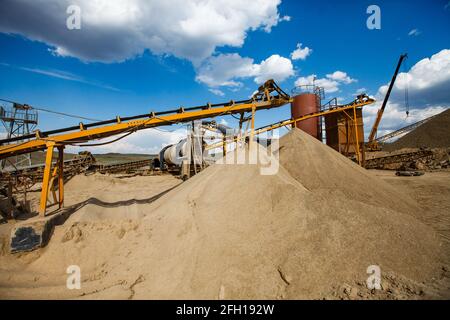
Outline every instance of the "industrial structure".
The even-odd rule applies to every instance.
[[[38,121],[38,115],[36,110],[34,110],[29,106],[25,104],[9,103],[11,105],[9,106],[0,105],[0,119],[6,131],[6,139],[16,138],[18,142],[24,139],[27,139],[23,137],[29,136],[32,131],[37,127]],[[15,167],[28,166],[32,165],[30,153],[26,153],[24,154],[16,155],[14,161],[10,163]],[[2,170],[7,164],[4,158],[0,163]]]
[[[151,112],[144,114],[88,123],[80,123],[76,126],[42,132],[38,130],[31,132],[37,124],[37,113],[25,104],[13,104],[14,112],[1,108],[0,113],[1,119],[10,132],[5,139],[0,140],[0,161],[12,157],[28,157],[31,152],[46,151],[45,164],[33,167],[30,162],[22,169],[2,173],[2,180],[13,180],[24,185],[42,180],[42,187],[39,212],[44,217],[48,206],[57,205],[60,209],[64,203],[64,180],[71,175],[90,170],[102,173],[135,172],[145,167],[151,173],[172,172],[185,179],[201,170],[209,164],[210,159],[205,160],[204,152],[218,148],[222,149],[222,156],[226,155],[231,143],[255,143],[259,134],[284,127],[300,129],[363,166],[365,165],[365,149],[376,150],[381,139],[376,138],[377,130],[400,67],[406,55],[401,55],[387,93],[370,134],[368,144],[364,144],[364,127],[362,113],[362,108],[376,101],[365,94],[358,95],[354,101],[346,104],[339,104],[336,98],[324,103],[325,93],[323,88],[314,84],[296,87],[290,96],[272,80],[266,81],[250,99],[185,108],[181,107],[174,110]],[[102,145],[115,142],[139,130],[181,123],[187,124],[189,128],[187,137],[175,144],[166,146],[152,159],[136,161],[118,164],[98,165],[90,153],[83,153],[70,160],[64,160],[64,148],[68,145],[85,147]],[[280,107],[290,103],[291,118],[255,129],[255,116],[258,111]],[[233,129],[216,123],[212,118],[226,115],[239,115],[239,128]],[[204,133],[209,130],[218,134],[220,142],[206,144]],[[117,135],[121,136],[110,141],[98,143],[86,143],[92,140],[108,138]],[[52,161],[56,149],[58,153],[57,161]]]
[[[324,139],[330,147],[343,154],[356,160],[360,165],[364,165],[364,147],[362,113],[362,107],[373,103],[376,101],[364,94],[359,95],[355,100],[348,104],[338,106],[336,98],[324,105],[320,106],[322,88],[312,86],[305,89],[313,88],[312,92],[305,92],[291,98],[291,118],[275,123],[264,126],[255,130],[253,135],[258,135],[262,133],[285,127],[297,127],[321,141]],[[220,147],[226,143],[236,142],[240,137],[235,137],[234,139],[206,146],[206,149],[212,149]],[[326,119],[338,119],[346,125],[336,125],[331,121]],[[325,117],[325,129],[326,135],[323,137],[321,126],[322,121]],[[306,110],[303,110],[303,102],[306,106]]]
[[[429,117],[411,124],[394,131],[391,132],[385,135],[379,137],[375,139],[376,143],[380,145],[390,140],[399,136],[407,133],[417,128],[423,124],[436,117],[438,115],[434,115]]]
[[[323,89],[316,86],[301,88],[302,92],[292,98],[275,84],[273,80],[268,80],[250,99],[217,104],[208,104],[201,106],[158,112],[128,117],[117,117],[111,120],[96,122],[44,132],[37,131],[33,134],[25,134],[19,137],[10,137],[6,139],[0,140],[0,158],[4,159],[8,157],[21,155],[36,151],[46,150],[46,158],[42,174],[42,187],[40,207],[40,214],[45,215],[49,201],[49,194],[53,194],[53,201],[49,205],[57,205],[61,208],[64,202],[64,165],[63,150],[66,145],[91,146],[106,144],[84,144],[90,140],[99,139],[121,134],[120,137],[105,143],[111,143],[129,135],[138,130],[155,127],[180,123],[191,123],[195,120],[201,120],[229,114],[240,114],[239,133],[246,123],[245,134],[233,135],[231,141],[243,136],[250,144],[254,141],[255,135],[283,126],[289,125],[299,127],[321,140],[322,136],[321,123],[323,117],[338,114],[348,119],[346,140],[345,144],[350,146],[345,149],[348,154],[352,152],[356,155],[356,160],[361,164],[363,160],[361,148],[350,145],[360,145],[358,131],[363,129],[358,127],[357,115],[362,106],[375,102],[366,96],[362,96],[350,104],[341,106],[329,103],[325,108],[320,104],[323,97]],[[202,159],[195,159],[196,149],[202,154],[205,146],[200,137],[193,135],[175,145],[164,148],[160,153],[159,162],[160,169],[166,169],[172,165],[181,168],[181,177],[189,177],[192,169],[196,171],[201,170],[204,164]],[[255,113],[260,110],[275,108],[282,106],[291,102],[291,119],[266,127],[255,130]],[[200,125],[224,132],[224,129],[209,121],[203,121]],[[225,155],[227,142],[230,138],[223,134],[222,147]],[[59,155],[56,163],[52,163],[53,153],[56,148]],[[333,141],[331,128],[328,128],[328,141]],[[188,161],[178,159],[185,159],[188,152],[195,157],[188,157]],[[115,169],[102,167],[100,171],[110,171]],[[193,127],[190,132],[196,132]],[[354,138],[349,137],[353,134]]]
[[[296,119],[309,114],[313,114],[321,111],[322,107],[321,101],[325,96],[324,89],[315,85],[305,85],[301,86],[298,86],[291,91],[294,96],[291,105],[291,118]],[[296,127],[306,132],[317,139],[322,140],[322,117],[315,117],[299,122],[294,123]]]
[[[53,186],[52,182],[57,181],[58,196],[54,197],[52,205],[57,205],[61,208],[64,202],[64,146],[69,145],[85,146],[86,141],[105,138],[120,134],[123,135],[108,143],[116,141],[142,129],[187,122],[230,114],[240,114],[242,120],[245,113],[250,113],[249,120],[251,124],[251,137],[253,137],[255,115],[257,111],[279,107],[290,102],[290,96],[278,87],[273,80],[269,80],[262,86],[258,90],[250,99],[217,104],[208,104],[201,106],[158,112],[152,112],[140,115],[122,118],[118,116],[114,119],[87,124],[81,123],[77,126],[65,128],[44,132],[36,131],[36,135],[27,135],[0,140],[0,159],[32,152],[46,150],[45,168],[43,173],[42,188],[39,213],[44,216],[47,208],[49,192]],[[52,162],[54,149],[58,149],[58,160],[53,169]],[[30,141],[17,143],[25,139],[30,139]]]
[[[376,138],[379,125],[381,121],[383,114],[391,93],[397,77],[398,73],[403,62],[407,58],[407,54],[402,54],[399,58],[397,65],[391,80],[386,94],[381,107],[377,112],[377,116],[374,123],[369,136],[368,141],[366,145],[367,148],[372,151],[376,151],[380,149]],[[406,112],[407,116],[409,115],[408,96],[407,86],[405,86],[405,100]]]

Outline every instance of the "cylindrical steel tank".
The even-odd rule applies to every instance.
[[[312,113],[318,112],[320,109],[320,100],[316,94],[312,93],[303,93],[294,97],[291,106],[291,118],[297,118]],[[320,134],[319,121],[319,117],[315,117],[303,121],[297,122],[296,127],[306,132],[317,139],[321,140]]]

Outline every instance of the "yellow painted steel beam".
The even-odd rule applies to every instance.
[[[355,141],[356,143],[354,147],[357,158],[358,164],[361,165],[360,150],[359,140],[358,133],[357,116],[356,111],[356,107],[353,107],[353,120],[355,136]]]
[[[373,99],[368,99],[367,101],[363,101],[352,104],[341,106],[331,109],[326,110],[292,119],[285,120],[277,123],[262,127],[254,131],[254,135],[258,135],[265,132],[270,131],[290,125],[294,124],[298,122],[317,117],[329,115],[337,112],[341,112],[355,108],[359,108],[373,103],[376,101]],[[209,150],[222,146],[223,142],[219,142],[217,143],[209,145],[204,149]],[[227,141],[228,143],[237,141],[237,138],[235,138],[231,141]]]
[[[135,131],[159,126],[168,125],[224,115],[240,113],[242,117],[245,112],[252,112],[252,119],[256,111],[278,107],[291,102],[291,98],[275,84],[273,80],[268,80],[249,101],[236,103],[232,102],[215,107],[213,107],[209,104],[200,110],[190,111],[186,111],[182,108],[167,115],[157,116],[154,114],[149,114],[149,118],[127,121],[123,122],[118,116],[115,124],[105,125],[89,129],[80,123],[79,129],[72,132],[62,134],[43,137],[37,131],[35,139],[25,142],[0,146],[0,159],[6,158],[12,156],[47,149],[45,166],[44,170],[40,203],[39,212],[41,216],[45,216],[47,208],[47,204],[49,191],[52,191],[54,198],[56,198],[56,194],[53,189],[54,185],[54,179],[58,179],[59,195],[58,199],[54,199],[60,209],[64,203],[63,158],[63,153],[64,145],[71,143],[80,143],[95,139],[100,139],[123,133],[130,133]],[[59,157],[53,178],[51,172],[53,151],[55,147],[58,149]],[[278,93],[278,95],[271,95],[272,91]]]
[[[43,150],[47,149],[47,143],[51,142],[59,144],[78,143],[90,140],[109,137],[117,134],[129,132],[133,130],[140,130],[154,127],[186,122],[219,116],[239,113],[250,112],[254,109],[255,111],[279,107],[291,101],[290,98],[278,98],[269,96],[269,100],[263,101],[253,101],[249,103],[235,104],[201,110],[183,112],[162,116],[152,116],[150,114],[148,119],[142,119],[123,122],[119,122],[115,124],[89,129],[82,129],[78,131],[46,137],[38,137],[27,142],[0,146],[0,159],[20,154]]]
[[[46,211],[47,205],[49,186],[51,175],[51,167],[54,147],[55,143],[49,143],[46,155],[45,167],[43,175],[42,189],[41,194],[40,205],[39,212],[41,216],[44,216]]]
[[[64,146],[58,146],[58,193],[59,191],[58,203],[59,209],[63,207],[64,205],[64,167],[63,169],[64,161]]]

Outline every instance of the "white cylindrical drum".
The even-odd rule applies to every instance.
[[[178,142],[178,143],[171,146],[164,151],[164,160],[167,164],[180,166],[182,162],[182,160],[186,159],[186,157],[188,153],[188,147],[187,142],[185,139]]]

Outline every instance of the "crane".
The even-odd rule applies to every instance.
[[[64,204],[63,158],[63,150],[66,145],[72,145],[87,146],[82,144],[90,140],[101,139],[121,134],[122,136],[109,142],[114,142],[132,133],[143,129],[188,122],[230,114],[243,114],[251,111],[252,126],[253,130],[255,111],[279,107],[291,102],[291,97],[286,93],[272,80],[267,80],[250,99],[230,102],[185,108],[181,107],[174,110],[162,111],[127,117],[118,117],[114,119],[86,124],[81,123],[75,126],[43,132],[37,131],[33,134],[0,140],[0,160],[12,156],[46,150],[46,154],[39,211],[41,216],[45,216],[47,206],[49,191],[53,193],[54,204],[58,204],[60,209]],[[58,149],[58,162],[52,169],[53,150]],[[58,198],[53,188],[54,184],[58,184]],[[31,139],[28,141],[22,140]],[[95,144],[100,145],[105,143]]]
[[[405,54],[400,55],[395,71],[393,75],[386,94],[381,107],[377,112],[377,116],[374,123],[369,136],[366,146],[369,150],[374,151],[379,150],[378,142],[376,140],[377,131],[387,103],[389,98],[395,82],[400,68],[402,63],[407,56],[406,52]]]

